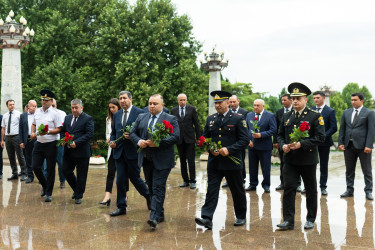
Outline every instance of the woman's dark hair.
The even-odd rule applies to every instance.
[[[107,119],[111,119],[113,122],[113,115],[111,111],[110,112],[109,104],[112,104],[117,106],[120,111],[121,106],[120,108],[120,105],[119,100],[117,98],[113,98],[108,102],[107,115]]]

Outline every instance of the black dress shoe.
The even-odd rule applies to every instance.
[[[27,175],[23,175],[21,179],[19,180],[24,181],[28,180],[28,176]]]
[[[371,192],[366,192],[366,199],[369,200],[373,200],[373,197]]]
[[[279,229],[289,230],[293,230],[294,228],[294,224],[292,224],[292,223],[288,221],[284,221],[283,223],[277,225],[277,227],[281,228]]]
[[[202,218],[195,218],[195,221],[198,225],[203,226],[209,229],[212,229],[212,221],[208,219]]]
[[[126,209],[121,209],[119,208],[114,211],[110,213],[110,216],[115,217],[113,216],[125,215],[126,213]]]
[[[195,189],[196,187],[196,183],[191,183],[189,184],[190,188],[191,189]]]
[[[270,193],[270,188],[268,187],[264,187],[265,194],[266,193]]]
[[[245,190],[248,191],[256,191],[256,187],[252,186],[249,185]]]
[[[296,192],[301,192],[302,191],[301,186],[299,186],[296,188]]]
[[[314,222],[308,221],[307,220],[304,226],[304,229],[313,229],[314,227]]]
[[[345,191],[342,195],[341,193],[340,197],[345,197],[343,198],[348,197],[353,197],[353,192],[351,192],[347,190],[348,191]]]
[[[45,202],[51,202],[52,200],[52,196],[48,195],[46,195]]]
[[[146,198],[147,206],[148,210],[151,211],[151,195],[150,195]]]
[[[185,182],[184,182],[180,185],[178,186],[181,187],[188,187],[189,185],[189,183]]]
[[[0,179],[4,178],[3,177],[2,173],[0,176]]]
[[[246,219],[241,219],[237,218],[234,224],[234,226],[241,226],[245,224],[246,223]]]
[[[41,197],[45,196],[46,195],[46,191],[42,188],[41,193]]]
[[[106,200],[108,201],[103,202],[103,201],[98,204],[103,205],[110,206],[111,200],[111,199]]]
[[[65,182],[61,182],[60,185],[61,190],[62,189],[65,188]]]
[[[32,183],[33,181],[33,179],[29,178],[24,182],[28,184],[28,183]]]
[[[73,192],[72,199],[75,199],[76,198],[74,193]]]
[[[80,198],[76,198],[75,200],[75,204],[81,204],[82,203],[82,199]]]
[[[21,176],[23,175],[22,172],[20,172],[16,175]]]
[[[7,179],[8,180],[17,180],[18,178],[17,174],[13,174],[12,176]]]
[[[279,190],[283,190],[284,188],[283,184],[280,184],[280,185],[276,187],[277,192]]]
[[[164,216],[162,216],[158,218],[157,222],[158,224],[164,222],[165,220]]]
[[[150,225],[151,229],[156,229],[156,227],[158,223],[156,220],[151,220],[151,219],[146,222]]]
[[[222,188],[227,187],[228,187],[228,183],[226,182],[224,182],[222,186]]]
[[[322,189],[321,192],[322,195],[328,195],[328,191],[327,193],[326,189]]]
[[[301,194],[305,194],[306,193],[306,189],[303,189],[301,192]]]

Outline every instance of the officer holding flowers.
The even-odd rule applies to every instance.
[[[311,94],[310,88],[301,83],[294,82],[287,87],[293,100],[293,111],[284,114],[280,124],[277,139],[284,153],[284,158],[285,164],[283,170],[282,176],[284,176],[283,211],[283,223],[276,225],[281,229],[294,229],[295,205],[295,199],[299,176],[301,176],[305,185],[306,192],[307,220],[304,226],[305,229],[313,229],[317,211],[317,193],[316,166],[319,161],[318,156],[318,150],[317,146],[325,140],[325,134],[324,121],[321,114],[306,107],[307,101],[307,96]]]
[[[214,91],[209,94],[213,97],[215,105],[216,113],[208,117],[205,126],[203,135],[200,139],[200,145],[206,144],[209,151],[209,156],[207,165],[208,187],[204,206],[202,207],[201,216],[195,219],[196,223],[209,229],[212,229],[212,223],[213,215],[217,206],[221,181],[225,177],[232,194],[236,219],[234,226],[240,226],[246,224],[246,197],[243,183],[241,157],[241,151],[245,149],[250,141],[246,123],[242,115],[234,113],[228,108],[228,99],[233,95],[224,91]]]

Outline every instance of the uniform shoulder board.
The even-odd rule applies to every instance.
[[[210,117],[212,117],[217,114],[215,113],[210,115],[208,116]]]
[[[311,109],[313,108],[308,108],[309,110],[315,112],[316,113],[320,113],[318,111]]]

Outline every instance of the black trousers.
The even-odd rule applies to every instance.
[[[345,149],[344,154],[346,169],[346,182],[348,191],[354,192],[355,169],[358,158],[359,158],[361,165],[362,170],[364,177],[365,185],[364,192],[372,192],[373,185],[372,170],[371,161],[372,157],[372,153],[366,154],[363,149],[355,149],[351,143],[349,143],[348,147]]]
[[[171,169],[165,169],[161,170],[155,169],[152,160],[149,160],[145,158],[143,160],[143,169],[146,181],[151,197],[151,207],[150,220],[157,220],[161,217],[164,217],[164,206],[163,208],[165,198],[166,188],[166,183]]]
[[[193,143],[187,143],[183,142],[183,143],[177,145],[177,147],[180,159],[181,174],[184,182],[189,183],[194,183],[196,182],[195,163],[195,144]],[[189,167],[189,175],[188,172],[188,165]]]
[[[64,176],[74,192],[75,199],[76,198],[82,198],[85,191],[87,176],[89,164],[89,157],[83,158],[73,158],[68,155],[70,154],[65,153],[63,159],[63,166],[62,168]],[[74,169],[76,169],[77,176],[74,175]]]
[[[316,169],[316,165],[292,165],[285,162],[283,170],[284,183],[283,204],[283,213],[284,221],[288,221],[294,224],[295,210],[295,203],[296,189],[298,185],[298,179],[302,176],[306,191],[306,199],[307,215],[306,219],[309,221],[314,222],[316,218],[317,210],[317,192]]]
[[[328,170],[328,164],[330,151],[330,147],[328,146],[318,146],[319,159],[320,163],[320,187],[321,189],[325,189],[327,188]]]
[[[280,180],[282,185],[284,185],[283,173],[284,161],[284,153],[282,149],[279,149],[278,152],[279,152],[280,164]],[[298,186],[301,186],[301,177],[299,177],[298,180]]]
[[[17,176],[17,169],[16,154],[17,156],[18,162],[20,166],[22,174],[26,175],[27,174],[25,161],[24,156],[22,152],[22,149],[20,148],[19,137],[18,135],[9,135],[5,136],[5,143],[12,171],[13,176],[15,173]]]
[[[111,154],[108,160],[108,170],[106,182],[106,187],[105,191],[108,192],[112,193],[113,185],[116,173],[116,168],[115,161],[113,157],[113,150],[111,150]]]
[[[208,184],[206,197],[205,202],[202,208],[201,215],[202,218],[206,218],[212,220],[215,211],[218,203],[220,187],[223,177],[225,177],[229,187],[232,195],[235,213],[236,217],[240,219],[246,219],[246,212],[247,208],[246,203],[246,196],[243,184],[242,170],[218,170],[208,166],[207,170],[208,178]]]
[[[56,140],[51,142],[45,143],[35,142],[33,151],[32,156],[32,168],[35,175],[46,192],[47,195],[52,195],[55,179],[55,171],[56,165],[57,149],[56,145],[57,141]],[[43,174],[43,163],[45,158],[47,163],[47,180]]]
[[[23,152],[26,164],[27,174],[28,178],[31,180],[35,179],[34,178],[34,176],[32,168],[32,154],[36,140],[31,140],[27,142],[24,149],[23,148]]]
[[[247,182],[246,181],[246,168],[245,163],[246,153],[246,149],[242,149],[244,150],[241,150],[241,161],[242,169],[243,183]]]
[[[3,149],[4,148],[0,147],[0,175],[3,175]]]

